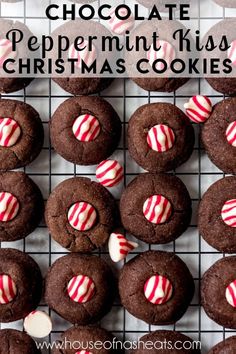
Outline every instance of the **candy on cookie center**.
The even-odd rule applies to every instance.
[[[221,212],[221,216],[225,224],[231,227],[235,228],[236,226],[236,199],[233,199],[226,201],[223,206]]]
[[[172,212],[172,208],[171,204],[168,199],[161,195],[154,195],[146,199],[143,205],[143,213],[146,219],[150,222],[156,224],[161,224],[167,222],[170,217]]]
[[[92,279],[87,276],[83,275],[77,275],[79,276],[74,276],[69,282],[67,287],[67,291],[70,298],[74,301],[80,303],[85,303],[89,301],[94,296],[95,292],[95,285]]]
[[[233,40],[230,45],[230,48],[229,48],[227,53],[228,57],[232,62],[233,65],[236,66],[236,40]]]
[[[12,46],[13,46],[11,41],[5,38],[0,38],[0,67],[3,67],[3,63],[4,63],[6,59],[11,58],[15,58],[17,53],[15,53],[17,52],[12,50]]]
[[[234,280],[234,281],[230,283],[226,289],[225,295],[226,297],[227,302],[233,307],[235,308],[236,306],[236,280]]]
[[[82,142],[89,142],[95,140],[98,136],[100,132],[101,128],[100,129],[100,124],[97,118],[92,115],[88,114],[83,114],[76,118],[73,124],[72,129],[74,135],[76,139]]]
[[[77,46],[79,50],[72,44],[71,45],[68,52],[68,57],[71,59],[77,59],[76,65],[80,70],[82,66],[82,61],[88,66],[89,66],[96,60],[97,56],[97,52],[96,48],[92,43],[92,47],[90,48],[87,40],[84,40],[83,43],[77,45]]]
[[[10,147],[16,144],[20,137],[21,133],[21,129],[18,123],[14,120],[10,118],[0,118],[0,146],[5,147]]]
[[[0,220],[1,222],[5,222],[13,220],[17,215],[19,211],[19,203],[17,199],[13,194],[6,192],[0,192]]]
[[[97,213],[94,207],[90,204],[86,202],[77,202],[72,205],[69,209],[68,214],[68,220],[71,226],[75,229],[79,231],[86,231],[92,228],[94,225],[96,221],[97,217]]]
[[[159,275],[155,275],[151,277],[145,282],[144,289],[144,294],[147,300],[152,303],[158,305],[166,303],[171,297],[173,293],[173,287],[170,281],[166,277]]]
[[[148,131],[147,138],[147,142],[150,148],[153,150],[157,152],[164,152],[169,150],[173,147],[175,140],[175,136],[174,131],[168,126],[163,124],[159,124],[154,126]]]
[[[7,304],[13,301],[16,296],[17,292],[17,289],[15,283],[12,278],[8,275],[4,274],[1,274],[0,277],[0,304]]]
[[[235,121],[231,123],[230,123],[227,128],[226,133],[226,138],[229,144],[233,146],[234,147],[236,147],[236,121]]]
[[[158,39],[155,48],[153,44],[152,44],[149,51],[147,53],[147,59],[148,59],[151,66],[159,59],[164,59],[167,65],[170,66],[171,62],[176,58],[176,52],[174,46],[168,42],[167,41]],[[162,70],[164,67],[164,65],[162,62],[156,64],[155,66],[157,70]],[[154,49],[159,49],[157,50]]]
[[[78,351],[74,354],[94,354],[92,352],[85,350],[80,350],[82,351]]]

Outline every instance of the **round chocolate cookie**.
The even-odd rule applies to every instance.
[[[219,260],[208,269],[205,273],[202,279],[201,286],[201,301],[205,311],[208,316],[214,321],[220,325],[228,328],[235,329],[236,327],[236,266],[236,256],[230,256]]]
[[[230,176],[219,180],[212,185],[210,187],[204,194],[199,207],[199,217],[198,222],[199,230],[205,241],[220,252],[231,253],[236,253],[236,177]]]
[[[38,112],[32,107],[24,102],[6,99],[1,99],[0,102],[0,170],[8,170],[22,167],[27,165],[37,157],[41,150],[43,145],[44,133],[42,124]]]
[[[187,59],[187,53],[184,51],[180,52],[177,47],[174,39],[173,33],[178,30],[186,31],[186,29],[180,22],[173,20],[172,22],[162,17],[162,21],[157,22],[156,20],[144,21],[133,30],[130,35],[130,45],[135,45],[137,37],[145,37],[147,40],[147,46],[150,47],[149,51],[145,51],[143,47],[135,51],[134,50],[126,53],[126,66],[129,77],[138,85],[143,89],[149,91],[168,92],[172,92],[176,90],[187,82],[189,78],[179,77],[173,77],[173,73],[170,69],[170,63],[176,58],[186,61]],[[167,68],[166,72],[161,74],[152,69],[154,66],[158,68],[158,64],[154,62],[158,59],[163,60],[163,54],[160,54],[160,58],[158,56],[159,54],[153,46],[153,33],[158,31],[158,40],[163,53],[164,47],[169,56],[164,58],[167,64]],[[138,63],[141,59],[142,64],[139,69],[134,63]],[[187,38],[192,41],[191,35],[187,34]]]
[[[15,241],[24,238],[32,232],[37,227],[43,216],[44,204],[43,198],[37,185],[23,172],[6,172],[0,174],[0,241]]]
[[[193,279],[185,263],[175,254],[161,251],[148,251],[138,255],[126,263],[121,271],[119,281],[119,290],[122,304],[132,315],[150,324],[157,325],[168,325],[176,322],[184,315],[193,297],[195,288]]]
[[[139,349],[132,352],[135,354],[158,354],[156,353],[163,354],[201,354],[200,349],[197,348],[196,345],[191,338],[181,333],[173,331],[165,330],[159,330],[154,332],[145,335],[139,339],[142,344]],[[185,349],[186,343],[189,348],[191,343],[192,349]],[[149,345],[153,342],[153,348]]]
[[[47,274],[45,288],[45,299],[48,305],[63,318],[72,323],[76,324],[85,325],[96,322],[109,312],[113,303],[115,292],[115,283],[111,269],[104,260],[96,256],[82,255],[72,253],[60,258],[52,265]]]
[[[16,321],[25,317],[38,306],[41,298],[42,288],[42,279],[39,267],[33,259],[28,255],[16,249],[4,249],[0,249],[0,322],[11,322]]]
[[[23,332],[17,330],[11,329],[3,329],[1,330],[0,331],[0,354],[40,354],[41,352],[42,351],[38,350],[36,345],[34,341],[30,336]]]
[[[115,343],[116,339],[113,335],[103,328],[91,326],[78,326],[76,327],[72,327],[65,331],[61,336],[59,342],[63,349],[54,349],[51,354],[71,354],[72,350],[71,349],[79,351],[80,350],[85,350],[90,353],[91,348],[89,344],[93,344],[92,353],[95,354],[111,354],[117,351],[113,349],[105,349],[107,348],[106,344],[111,343]],[[77,344],[75,348],[66,348],[65,343],[69,341],[71,343]],[[99,350],[94,344],[99,342]]]
[[[185,186],[181,180],[175,176],[160,174],[151,174],[145,173],[138,176],[130,183],[124,191],[121,197],[120,204],[121,221],[125,229],[141,240],[151,244],[164,244],[173,241],[185,231],[190,223],[192,210],[191,205],[191,200],[188,192]]]
[[[76,97],[68,99],[59,106],[53,116],[50,125],[50,132],[52,144],[56,151],[65,159],[73,163],[81,165],[91,165],[99,163],[111,155],[117,147],[121,136],[121,122],[117,114],[111,105],[106,101],[99,97],[90,97]]]
[[[212,348],[207,354],[232,354],[236,352],[236,336],[232,336],[228,338],[219,343]]]
[[[102,36],[111,37],[111,34],[108,29],[100,23],[92,20],[89,21],[76,19],[65,23],[57,28],[51,35],[55,42],[53,50],[47,55],[54,60],[58,60],[58,54],[57,39],[62,33],[67,36],[71,43],[68,51],[64,51],[62,54],[62,59],[67,63],[69,59],[78,59],[75,65],[75,73],[72,72],[71,67],[71,63],[65,64],[65,72],[61,75],[56,75],[56,67],[55,70],[55,74],[53,80],[64,90],[74,95],[87,95],[97,93],[103,90],[109,86],[113,80],[112,78],[105,77],[105,75],[99,77],[95,77],[90,74],[81,74],[81,66],[82,64],[80,58],[82,58],[86,65],[90,67],[96,58],[96,72],[100,72],[99,68],[101,69],[106,59],[111,62],[112,52],[101,52],[102,44],[101,40]],[[84,50],[77,51],[74,46],[74,42],[78,35],[78,28],[80,29],[79,36],[86,38],[90,36],[94,36],[95,33],[99,34],[95,45],[92,46],[92,50],[89,50],[86,42],[82,42]]]
[[[220,169],[226,173],[232,174],[236,174],[236,142],[235,138],[236,130],[236,98],[231,98],[224,100],[214,106],[213,110],[211,115],[204,125],[202,130],[202,134],[201,136],[203,144],[208,156],[215,165]]]
[[[225,60],[229,60],[234,61],[235,51],[234,49],[236,41],[236,36],[235,32],[236,20],[235,18],[228,18],[216,23],[217,24],[211,27],[204,37],[202,41],[202,46],[205,48],[207,45],[209,36],[213,36],[215,38],[222,38],[222,32],[227,39],[227,43],[232,46],[231,49],[226,50],[222,50],[222,46],[217,46],[214,50],[210,51],[203,49],[201,54],[203,58],[209,62],[215,58],[219,58],[219,63],[223,63]],[[231,74],[220,75],[224,77],[218,77],[215,75],[210,77],[206,77],[207,81],[213,89],[223,94],[232,96],[236,95],[236,67],[231,64],[232,70]],[[220,72],[224,73],[223,64],[220,64],[219,67]],[[234,0],[230,2],[235,4]],[[221,1],[226,3],[227,1]]]
[[[195,137],[194,136],[194,130],[189,120],[179,108],[169,103],[153,103],[144,105],[136,110],[129,121],[128,130],[128,147],[130,154],[133,158],[141,167],[150,172],[164,172],[175,169],[189,158],[193,150]]]
[[[3,64],[5,60],[10,59],[16,60],[11,65],[11,69],[14,69],[17,74],[18,72],[18,66],[17,59],[21,58],[23,61],[32,56],[28,48],[28,41],[31,36],[33,36],[32,32],[29,29],[24,23],[0,18],[0,39],[1,43],[0,66],[0,93],[9,93],[17,91],[22,89],[29,85],[33,78],[13,77],[9,75],[7,77],[6,74],[3,70]],[[12,42],[6,38],[8,32],[13,29],[23,32],[23,38],[21,42],[17,46],[17,51],[12,51]]]
[[[235,0],[213,0],[214,2],[223,7],[230,8],[235,8],[236,6]]]
[[[45,216],[47,225],[54,239],[64,247],[73,252],[90,252],[100,247],[106,243],[110,234],[116,226],[118,217],[118,212],[115,200],[108,190],[101,185],[86,178],[77,177],[68,179],[59,184],[50,195],[46,205],[46,209]]]

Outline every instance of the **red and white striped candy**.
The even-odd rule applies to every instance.
[[[166,125],[160,124],[158,124],[151,128],[148,133],[147,138],[147,142],[150,148],[155,151],[160,152],[164,152],[172,148],[173,145],[175,141],[175,135],[172,129]]]
[[[104,160],[97,166],[96,171],[96,177],[100,183],[104,186],[108,187],[112,187],[118,184],[123,178],[123,168],[119,163],[118,161],[114,160]]]
[[[130,241],[129,241],[121,234],[116,233],[112,233],[110,236],[108,244],[108,248],[111,259],[115,262],[118,262],[124,259],[129,253],[130,252],[138,247],[138,244],[134,242]]]
[[[171,297],[173,292],[173,287],[170,281],[166,278],[160,275],[154,275],[147,280],[144,287],[144,294],[148,301],[154,304],[158,305],[166,303]]]
[[[13,51],[12,48],[12,42],[10,40],[6,39],[0,39],[0,67],[3,67],[3,64],[5,60],[9,58],[14,59],[16,55],[16,51]]]
[[[80,51],[76,50],[73,44],[70,46],[68,54],[69,59],[77,59],[76,66],[77,68],[81,69],[82,65],[82,61],[88,66],[92,65],[92,64],[95,60],[97,57],[97,51],[95,46],[93,44],[90,52],[88,42],[87,40],[83,40],[85,41],[77,47],[81,49]]]
[[[236,147],[236,121],[233,122],[229,124],[227,129],[226,132],[226,138],[229,144],[233,146],[234,147]]]
[[[20,137],[21,131],[20,127],[16,121],[10,118],[0,118],[0,146],[5,147],[9,147],[15,145],[19,138]]]
[[[15,297],[17,293],[17,289],[15,284],[11,277],[10,276],[5,274],[1,274],[0,277],[0,304],[7,304],[14,300]]]
[[[91,229],[94,225],[96,221],[97,215],[95,208],[90,204],[85,202],[78,202],[74,204],[69,208],[68,216],[68,220],[71,226],[75,229],[79,231],[85,231]]]
[[[11,220],[15,218],[18,213],[19,209],[19,203],[16,197],[10,193],[6,192],[0,192],[0,221],[2,222],[6,222]]]
[[[133,15],[130,16],[126,19],[120,19],[116,16],[115,12],[115,8],[112,8],[109,14],[111,18],[110,19],[108,22],[109,25],[112,32],[119,35],[125,34],[126,31],[130,31],[134,26],[134,19]],[[128,10],[125,8],[120,8],[118,12],[121,17],[126,17],[128,13]]]
[[[236,307],[236,280],[232,282],[231,282],[227,288],[226,287],[226,291],[225,295],[228,302],[231,306]]]
[[[234,199],[226,201],[221,211],[221,215],[223,220],[228,226],[232,227],[236,227],[236,199]]]
[[[89,301],[93,296],[95,292],[95,285],[92,279],[87,276],[83,275],[79,275],[73,277],[68,284],[67,289],[69,297],[74,301],[80,303],[85,303]]]
[[[184,108],[186,109],[186,113],[187,115],[190,119],[191,120],[196,123],[204,123],[209,117],[212,111],[212,104],[210,100],[207,96],[198,95],[191,98],[190,98],[189,102],[184,104]]]
[[[143,206],[143,213],[146,219],[150,222],[156,224],[161,224],[166,222],[170,217],[172,211],[172,207],[171,204],[168,199],[161,195],[153,195],[146,200]]]
[[[24,328],[25,330],[30,336],[38,338],[43,338],[47,336],[51,333],[52,329],[52,323],[51,319],[48,314],[43,311],[42,311],[34,310],[36,311],[32,311],[29,315],[25,317],[24,322]]]
[[[93,353],[86,350],[80,350],[82,351],[78,351],[74,354],[91,354]]]
[[[228,50],[227,54],[229,59],[230,59],[233,65],[236,66],[236,40],[235,40],[231,42],[230,47]]]
[[[160,49],[156,51],[152,43],[151,47],[147,53],[147,59],[149,60],[149,64],[152,66],[155,61],[159,59],[163,59],[166,63],[168,68],[169,67],[172,61],[176,58],[176,54],[175,49],[170,43],[164,40],[158,40],[157,39],[156,48],[160,48]],[[159,62],[155,64],[155,68],[160,71],[164,69],[164,64],[161,62]]]
[[[89,114],[83,114],[76,118],[73,124],[72,129],[75,136],[77,140],[84,142],[88,142],[92,141],[96,139],[100,132],[100,125],[98,120],[93,116]]]

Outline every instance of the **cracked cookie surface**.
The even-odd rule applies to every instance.
[[[74,324],[86,325],[97,321],[103,317],[110,309],[114,299],[114,295],[116,287],[112,272],[110,268],[104,260],[96,256],[82,255],[72,253],[59,259],[52,265],[47,274],[45,288],[45,299],[48,305],[62,317],[70,322]],[[84,303],[80,303],[72,300],[69,296],[67,291],[67,287],[71,279],[79,275],[85,275],[91,279],[95,286],[94,294],[90,300]]]

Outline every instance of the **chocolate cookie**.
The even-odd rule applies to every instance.
[[[173,241],[183,233],[187,228],[190,222],[192,209],[191,208],[191,199],[185,186],[181,180],[175,176],[160,174],[149,174],[145,173],[138,176],[130,183],[124,191],[121,197],[120,204],[121,220],[123,224],[124,228],[141,240],[151,244],[164,244]]]
[[[232,336],[224,340],[213,347],[207,354],[232,354],[236,352],[236,336]]]
[[[235,30],[236,22],[235,18],[227,18],[217,23],[213,26],[209,30],[204,37],[202,41],[202,46],[205,48],[207,45],[209,36],[213,36],[215,38],[221,38],[223,33],[227,39],[227,43],[232,46],[230,50],[222,50],[222,46],[218,46],[213,51],[203,50],[201,54],[204,59],[210,62],[214,58],[218,58],[220,63],[222,63],[226,60],[230,60],[234,61],[235,51],[234,49],[236,41],[236,35]],[[213,89],[217,91],[226,95],[236,95],[236,69],[234,65],[231,65],[233,71],[229,74],[225,74],[225,78],[222,65],[220,64],[219,67],[223,77],[218,77],[215,75],[210,77],[206,77],[207,82],[210,84]],[[231,2],[235,4],[234,0]]]
[[[108,190],[101,185],[86,178],[77,177],[68,179],[59,184],[50,195],[46,205],[46,209],[45,216],[47,225],[54,239],[64,247],[73,252],[90,252],[100,247],[105,244],[110,234],[117,224],[118,214],[115,200]]]
[[[176,0],[171,2],[167,0],[137,0],[139,3],[148,8],[153,8],[151,7],[156,6],[159,12],[169,11],[168,8],[169,7],[164,6],[167,4],[176,5],[176,9],[177,11],[179,6],[180,0]],[[189,2],[189,0],[182,0],[181,3],[182,4],[188,4]]]
[[[235,0],[213,0],[214,2],[223,7],[230,8],[235,8],[236,6]]]
[[[29,29],[24,23],[0,18],[0,36],[1,42],[0,65],[0,93],[9,93],[17,91],[22,89],[29,85],[33,78],[12,77],[12,75],[5,76],[7,75],[3,70],[3,64],[5,60],[10,59],[14,60],[14,62],[11,66],[11,70],[14,69],[17,75],[18,71],[18,66],[17,59],[21,58],[23,61],[32,56],[28,48],[28,41],[31,36],[33,36],[32,32]],[[17,46],[17,51],[12,51],[12,42],[6,38],[7,34],[11,29],[15,29],[23,33],[23,38],[21,42]]]
[[[6,172],[0,174],[0,241],[15,241],[24,238],[32,232],[37,227],[43,216],[44,202],[40,191],[37,185],[23,172]]]
[[[205,241],[220,252],[231,253],[236,253],[236,181],[236,177],[231,176],[219,180],[212,185],[210,187],[204,194],[199,207],[199,218],[198,222],[199,230]]]
[[[157,20],[144,21],[131,32],[130,39],[130,45],[135,45],[137,37],[145,37],[147,40],[147,46],[150,47],[149,51],[145,51],[143,47],[136,51],[127,52],[126,57],[126,66],[129,77],[144,90],[163,92],[172,92],[176,90],[187,82],[189,78],[178,77],[174,77],[169,67],[171,62],[176,58],[182,59],[183,61],[187,61],[187,53],[183,51],[179,51],[173,38],[173,33],[178,30],[183,30],[185,34],[186,29],[180,22],[173,20],[172,22],[164,18],[157,24]],[[154,62],[158,59],[164,59],[167,64],[167,70],[162,76],[153,70],[152,71],[153,66],[160,67]],[[153,33],[157,31],[159,43],[162,50],[160,54],[153,46]],[[142,60],[143,65],[141,65],[141,69],[144,73],[140,72],[134,64],[140,62],[138,61]],[[187,34],[188,40],[193,41],[189,34]],[[165,49],[165,56],[163,57],[163,52]],[[143,64],[143,60],[147,61]]]
[[[129,121],[128,130],[128,148],[130,153],[133,158],[141,167],[150,172],[164,172],[175,169],[189,158],[193,150],[195,137],[194,136],[194,130],[189,120],[179,108],[169,103],[153,103],[144,105],[136,110]]]
[[[55,42],[55,45],[53,49],[49,54],[54,60],[58,59],[57,37],[63,33],[65,35],[69,38],[71,44],[68,50],[63,52],[62,59],[67,63],[68,59],[78,59],[75,66],[75,73],[73,74],[71,67],[71,63],[65,64],[65,72],[61,75],[55,75],[53,79],[62,89],[74,95],[87,95],[97,93],[103,90],[109,86],[113,80],[112,78],[105,77],[105,75],[99,77],[95,77],[85,71],[87,75],[81,73],[81,58],[89,68],[96,59],[96,72],[100,72],[99,68],[101,69],[106,58],[108,62],[111,60],[112,52],[101,52],[102,44],[101,40],[102,36],[108,37],[112,35],[107,28],[98,22],[92,21],[80,20],[76,19],[68,22],[57,28],[51,35]],[[89,50],[86,42],[81,43],[84,49],[79,51],[76,50],[73,43],[78,36],[78,28],[80,29],[79,36],[86,38],[89,36],[94,36],[95,32],[99,35],[96,41],[96,45],[92,46],[92,50]]]
[[[38,306],[41,298],[42,288],[42,279],[39,267],[31,257],[21,251],[14,249],[0,249],[0,290],[1,288],[0,297],[0,322],[9,322],[16,321],[25,317]]]
[[[122,304],[132,315],[150,324],[157,325],[168,325],[176,322],[184,315],[194,295],[194,282],[192,276],[184,262],[175,254],[161,251],[148,251],[140,254],[126,263],[121,271],[119,282],[119,290]]]
[[[51,354],[70,354],[72,353],[71,349],[79,351],[80,350],[85,350],[88,352],[92,351],[95,354],[111,354],[117,351],[113,349],[106,349],[110,343],[115,343],[116,339],[113,335],[103,328],[91,326],[81,326],[77,327],[72,327],[67,330],[62,334],[58,344],[61,344],[62,349],[54,349]],[[72,348],[66,347],[66,342],[75,343],[76,347]],[[99,343],[99,350],[96,346],[96,343]]]
[[[156,331],[145,335],[139,339],[141,344],[140,348],[132,352],[135,354],[155,354],[157,353],[162,354],[169,354],[167,353],[174,354],[200,354],[200,349],[196,348],[196,345],[191,338],[181,333],[173,331],[163,330]],[[189,347],[192,342],[192,349],[184,349],[187,342]]]
[[[215,165],[220,169],[226,173],[235,174],[236,172],[236,142],[235,138],[236,130],[236,98],[231,98],[224,100],[214,106],[213,110],[211,115],[203,127],[201,136],[203,144],[208,156]]]
[[[99,97],[74,97],[63,102],[57,109],[52,118],[50,125],[50,133],[52,144],[57,152],[68,161],[81,165],[91,165],[99,163],[111,155],[117,147],[121,136],[121,122],[116,112],[108,102]]]
[[[23,332],[13,329],[4,329],[0,330],[0,354],[23,354],[21,353],[28,354],[40,354],[41,352],[37,347],[35,342],[34,341],[30,336]]]
[[[43,145],[44,133],[42,124],[38,112],[31,106],[23,102],[14,100],[2,99],[0,103],[0,170],[8,170],[18,168],[25,166],[31,162],[37,157],[41,150]]]
[[[1,330],[0,331],[0,354],[13,354],[11,353],[18,354],[39,354],[42,352],[41,351],[37,349],[36,345],[32,338],[25,333],[17,330],[11,329],[3,329]]]
[[[202,304],[208,316],[214,321],[220,325],[229,328],[236,329],[236,270],[236,256],[230,256],[219,260],[212,266],[207,270],[203,277],[201,285],[201,292]]]
[[[45,299],[50,308],[51,308],[61,316],[68,321],[75,324],[85,325],[96,322],[102,318],[110,309],[114,300],[115,286],[112,271],[103,259],[96,256],[80,255],[73,253],[60,258],[53,264],[49,270],[46,278],[45,293]]]

